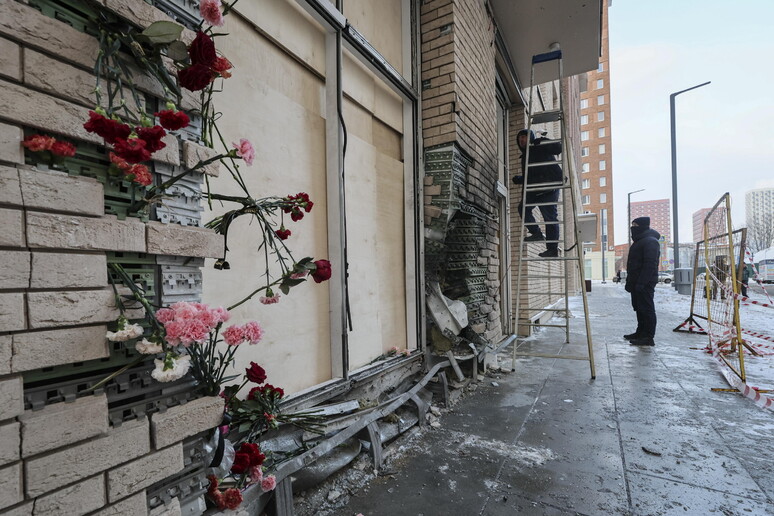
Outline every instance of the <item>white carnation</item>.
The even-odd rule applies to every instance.
[[[171,382],[183,377],[188,371],[191,365],[189,355],[182,355],[171,359],[172,367],[165,369],[165,360],[161,359],[154,359],[155,369],[151,372],[151,376],[156,380],[160,382]]]
[[[162,352],[163,348],[161,344],[152,342],[146,339],[142,339],[142,341],[136,343],[135,347],[138,352],[142,354],[157,354]]]
[[[145,330],[138,324],[127,324],[124,328],[114,332],[107,331],[106,336],[107,339],[113,342],[122,342],[142,336]]]

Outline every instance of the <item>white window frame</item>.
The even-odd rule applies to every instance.
[[[583,179],[582,182],[581,188],[584,189],[590,188],[590,179]]]
[[[589,104],[589,100],[587,99],[581,99],[580,102],[580,109],[587,109]]]
[[[603,171],[601,170],[606,170],[606,160],[600,160],[599,162],[599,166],[598,170]]]
[[[590,153],[589,147],[582,147],[581,152],[581,157],[587,157],[591,154]]]
[[[598,147],[598,154],[605,154],[606,152],[606,148],[605,144],[599,144]]]
[[[601,176],[599,179],[599,186],[602,187],[606,187],[606,176]]]
[[[607,197],[606,193],[600,193],[600,203],[603,204],[607,203]]]
[[[597,114],[597,121],[599,121],[600,122],[605,120],[605,115],[604,111],[598,111]]]
[[[588,141],[589,139],[589,131],[582,131],[581,134],[581,141]]]
[[[601,138],[607,137],[606,136],[606,128],[604,127],[602,127],[598,129],[598,137]]]
[[[597,79],[596,84],[596,89],[600,89],[604,88],[604,80],[602,79]]]
[[[590,195],[585,195],[583,196],[582,197],[582,203],[583,205],[587,205],[591,204]]]
[[[597,105],[604,105],[605,103],[605,96],[604,94],[602,95],[598,95],[597,98]]]
[[[589,119],[588,115],[581,115],[580,120],[580,125],[585,125],[589,123]]]
[[[582,173],[586,173],[590,172],[590,164],[588,163],[583,163],[582,166]]]

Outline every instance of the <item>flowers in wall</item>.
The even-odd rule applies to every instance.
[[[53,137],[40,134],[36,134],[26,137],[21,144],[31,152],[38,154],[42,162],[46,163],[50,166],[60,165],[64,162],[64,158],[71,157],[76,154],[76,147],[71,143],[57,139]]]

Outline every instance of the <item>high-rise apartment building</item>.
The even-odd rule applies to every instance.
[[[707,215],[713,208],[703,208],[693,213],[692,219],[693,225],[693,242],[699,242],[704,240],[704,221]],[[711,224],[710,231],[713,233],[709,234],[709,238],[719,235],[719,230],[716,224]],[[719,207],[716,212],[717,216],[725,217],[726,207]]]
[[[605,261],[611,263],[604,269],[608,278],[614,273],[613,188],[613,174],[611,141],[610,76],[608,15],[609,0],[603,0],[602,5],[601,53],[597,70],[587,73],[587,88],[580,93],[581,168],[580,180],[581,192],[581,210],[587,213],[596,213],[600,226],[596,241],[593,246],[589,244],[584,247],[587,263],[587,270],[591,271],[591,277],[597,279],[602,275],[602,252],[601,242],[604,234],[607,243]]]
[[[705,217],[711,210],[711,208],[703,208],[693,213],[692,217],[693,239],[694,242],[699,242],[704,240],[703,226]]]
[[[745,197],[745,214],[748,227],[756,223],[762,223],[770,220],[774,211],[774,188],[760,188],[746,192]]]
[[[670,215],[671,203],[669,199],[661,199],[657,200],[631,202],[631,219],[646,216],[650,217],[651,222],[650,227],[660,233],[664,238],[666,242],[671,242],[671,219]]]

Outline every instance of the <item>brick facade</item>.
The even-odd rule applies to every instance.
[[[497,157],[497,127],[495,77],[494,23],[484,6],[472,0],[434,0],[421,4],[422,95],[423,141],[425,148],[425,221],[429,237],[426,241],[426,262],[429,279],[435,279],[439,276],[447,297],[464,301],[467,307],[470,329],[489,342],[497,342],[503,335],[500,312],[499,208],[494,193],[498,178]]]

